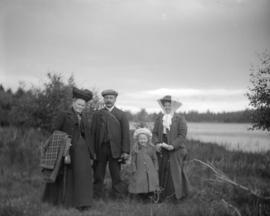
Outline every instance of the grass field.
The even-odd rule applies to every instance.
[[[0,171],[0,216],[34,216],[38,215],[51,216],[55,216],[106,215],[116,216],[121,215],[138,215],[142,216],[159,215],[209,216],[214,215],[220,216],[225,215],[245,215],[249,216],[264,215],[270,215],[270,201],[262,198],[270,195],[270,151],[263,154],[254,153],[234,152],[227,151],[224,147],[209,143],[202,143],[198,141],[188,140],[187,144],[189,151],[189,159],[186,165],[187,171],[193,187],[193,196],[189,197],[178,204],[167,203],[155,204],[131,200],[127,198],[123,200],[116,200],[108,199],[104,201],[94,201],[92,209],[86,212],[81,213],[75,209],[64,209],[60,207],[56,207],[41,203],[40,198],[43,190],[44,184],[39,174],[39,148],[42,142],[48,137],[40,131],[32,129],[24,131],[13,128],[0,128],[0,162],[1,166]],[[197,159],[206,162],[222,172],[217,175],[225,176],[237,183],[248,188],[257,195],[251,193],[244,188],[227,183],[215,176],[212,170],[193,159]],[[129,176],[129,167],[127,164],[122,170],[123,179],[128,180]]]

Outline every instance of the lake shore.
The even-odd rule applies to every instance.
[[[223,146],[228,150],[233,151],[258,152],[262,153],[270,150],[270,132],[259,130],[251,130],[252,125],[249,123],[234,123],[212,122],[187,122],[188,128],[187,138],[189,139],[201,141],[207,143],[214,143]],[[135,122],[131,122],[130,126],[133,130],[139,124]],[[148,122],[144,124],[151,129],[153,128],[153,122]]]
[[[188,159],[186,165],[187,172],[193,187],[193,195],[176,205],[171,203],[154,204],[135,201],[128,198],[121,200],[114,200],[109,198],[103,201],[94,201],[92,209],[86,212],[82,213],[74,209],[65,209],[41,203],[40,199],[44,185],[39,174],[39,147],[46,137],[42,132],[33,129],[24,131],[17,130],[14,128],[4,128],[0,134],[3,138],[0,144],[1,156],[0,161],[2,166],[0,174],[0,216],[18,215],[22,216],[41,215],[47,216],[58,215],[76,216],[91,215],[158,215],[185,215],[190,216],[205,215],[236,215],[237,210],[243,215],[253,216],[260,215],[269,215],[269,201],[257,197],[237,186],[220,181],[214,174],[212,170],[201,164],[195,161],[198,160],[203,161],[221,171],[230,179],[248,188],[252,191],[256,191],[260,196],[265,197],[270,196],[270,151],[262,154],[254,153],[248,153],[239,151],[235,152],[228,151],[223,147],[215,144],[207,143],[191,140],[187,141],[187,146],[189,153]],[[127,182],[130,175],[129,165],[125,165],[122,170],[122,176]],[[16,130],[16,138],[14,135]]]
[[[223,146],[228,150],[234,151],[257,152],[265,152],[270,150],[270,133],[266,131],[258,130],[250,130],[252,124],[238,123],[212,123],[207,122],[203,123],[188,123],[189,132],[188,133],[188,138],[205,142],[211,142]]]

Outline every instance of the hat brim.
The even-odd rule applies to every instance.
[[[164,112],[165,112],[164,103],[166,102],[170,102],[172,107],[172,112],[176,112],[182,105],[182,103],[178,101],[173,99],[169,100],[164,99],[166,100],[164,100],[163,98],[158,100],[157,99],[158,103]]]
[[[81,96],[73,96],[74,99],[81,99],[87,102],[88,102],[93,98],[89,96],[83,96],[79,95]]]
[[[80,99],[82,99],[86,101],[86,102],[90,101],[93,97],[93,93],[91,91],[87,90],[82,90],[75,88],[73,88],[73,93],[72,91],[73,98]]]
[[[108,89],[103,91],[102,90],[101,95],[104,97],[108,95],[112,95],[116,97],[118,96],[118,92],[112,89]]]
[[[136,130],[135,131],[133,135],[134,140],[135,139],[141,134],[147,135],[147,136],[151,138],[152,136],[152,134],[150,130],[146,128],[140,128]]]
[[[111,95],[117,97],[119,95],[116,93],[105,93],[107,94],[102,94],[103,98],[104,97],[108,95]]]

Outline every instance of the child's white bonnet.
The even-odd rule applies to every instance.
[[[136,139],[137,139],[137,138],[140,134],[144,134],[147,135],[151,140],[152,135],[151,131],[147,128],[138,128],[140,129],[136,129],[133,135],[133,138]]]

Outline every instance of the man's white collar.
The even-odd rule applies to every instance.
[[[105,106],[106,109],[111,112],[114,108],[116,106],[112,106],[111,108]]]

